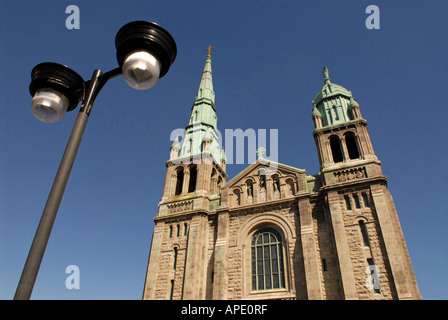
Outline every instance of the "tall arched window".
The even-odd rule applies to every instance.
[[[252,181],[248,180],[247,182],[246,180],[247,188],[247,195],[249,198],[253,197],[253,185]]]
[[[188,192],[194,192],[196,188],[197,176],[197,168],[194,164],[194,166],[190,166],[190,174],[189,187]]]
[[[266,189],[266,176],[264,175],[260,175],[260,189]]]
[[[175,270],[177,265],[178,251],[179,250],[175,247],[174,246],[173,253],[173,269]]]
[[[252,290],[267,290],[272,289],[285,288],[285,282],[284,267],[282,247],[282,239],[280,233],[274,229],[270,228],[266,228],[255,233],[252,239],[251,248],[251,256]]]
[[[331,136],[330,139],[330,146],[333,158],[334,163],[342,162],[343,161],[343,157],[341,147],[341,145],[338,137],[334,136]]]
[[[365,221],[360,220],[359,223],[359,225],[363,241],[364,246],[370,246],[368,233],[367,228],[364,222]]]
[[[290,178],[289,178],[285,180],[287,188],[286,191],[287,196],[290,196],[295,195],[295,185],[294,181]]]
[[[345,136],[345,140],[349,156],[350,159],[358,159],[360,156],[357,144],[355,134],[354,136],[353,132],[348,132]]]
[[[234,196],[234,205],[237,206],[241,205],[241,198],[240,191],[237,189],[236,188],[233,192]]]
[[[274,193],[279,192],[280,192],[280,181],[278,175],[274,175],[273,178],[273,189]]]
[[[184,172],[182,167],[181,167],[177,169],[177,177],[176,182],[175,195],[180,195],[182,192],[183,180],[184,176]]]

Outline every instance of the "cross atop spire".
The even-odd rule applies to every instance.
[[[205,50],[208,50],[208,57],[211,57],[211,51],[214,47],[211,46],[211,45]]]

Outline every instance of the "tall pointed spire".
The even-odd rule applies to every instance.
[[[208,49],[209,53],[207,56],[206,61],[203,72],[197,95],[195,99],[195,105],[204,102],[207,102],[203,100],[206,99],[214,105],[215,101],[215,94],[213,88],[213,82],[211,64],[211,58],[210,51],[212,47],[210,45]]]
[[[179,154],[179,158],[196,156],[204,152],[208,152],[215,160],[217,164],[221,163],[221,147],[219,144],[219,138],[217,130],[217,120],[215,104],[215,93],[213,89],[213,83],[210,51],[213,47],[209,46],[208,51],[197,94],[192,107],[191,114]]]

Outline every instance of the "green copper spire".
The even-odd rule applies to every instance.
[[[217,128],[217,120],[215,104],[215,94],[213,87],[212,67],[210,51],[212,48],[211,46],[207,49],[209,53],[206,58],[205,64],[202,75],[197,94],[193,103],[191,114],[182,143],[182,146],[179,153],[179,158],[188,157],[194,157],[204,153],[211,153],[217,164],[221,164],[222,153]]]
[[[215,93],[213,89],[213,81],[212,72],[210,51],[212,47],[209,47],[209,55],[207,56],[199,87],[199,88],[192,107],[192,112],[188,126],[190,126],[199,123],[217,129],[217,121],[215,105]]]
[[[199,104],[203,102],[207,102],[212,104],[214,107],[215,99],[215,94],[213,90],[212,72],[211,67],[211,58],[210,51],[212,47],[210,45],[209,49],[209,54],[207,57],[200,84],[194,105]]]

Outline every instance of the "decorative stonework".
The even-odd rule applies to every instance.
[[[191,199],[190,201],[186,201],[178,202],[167,205],[168,211],[168,213],[176,213],[193,209],[193,202]]]
[[[342,182],[359,179],[365,178],[367,177],[365,167],[360,167],[358,168],[353,168],[351,169],[334,172],[334,175],[337,182]]]

